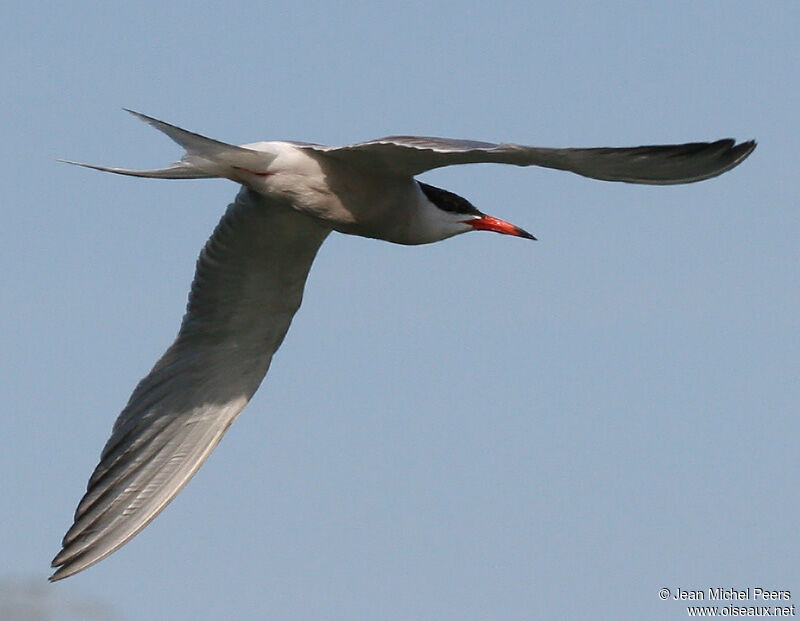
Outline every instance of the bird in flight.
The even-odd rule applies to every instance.
[[[178,161],[162,169],[135,170],[80,164],[98,170],[139,177],[172,179],[227,178],[242,186],[199,256],[185,314],[176,339],[137,386],[116,421],[53,565],[52,582],[86,569],[124,545],[156,517],[192,477],[259,386],[300,305],[307,276],[320,245],[332,231],[411,245],[431,243],[477,229],[535,240],[526,230],[483,213],[459,195],[415,180],[414,176],[439,167],[475,163],[496,163],[554,168],[601,180],[660,185],[688,183],[715,177],[741,163],[756,148],[753,141],[736,144],[734,140],[626,148],[546,148],[416,136],[393,136],[340,147],[285,141],[258,142],[234,147],[129,110],[179,144],[187,153]]]

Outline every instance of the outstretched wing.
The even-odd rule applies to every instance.
[[[188,305],[177,339],[136,388],[117,421],[75,514],[75,522],[64,537],[62,550],[52,562],[57,569],[50,580],[57,580],[79,572],[115,551],[145,527],[188,482],[259,386],[301,302],[304,285],[314,256],[329,231],[305,216],[244,189],[229,208],[200,255]]]
[[[754,140],[738,144],[732,139],[674,145],[644,146],[625,148],[546,148],[509,144],[500,144],[431,137],[393,136],[342,147],[327,147],[315,145],[297,145],[302,148],[323,153],[327,156],[344,159],[363,166],[380,166],[396,174],[415,175],[438,167],[474,163],[496,163],[529,166],[533,165],[569,171],[588,177],[603,180],[645,184],[664,185],[694,182],[716,176],[734,167],[746,158],[756,146]]]

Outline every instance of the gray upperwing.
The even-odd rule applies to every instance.
[[[736,144],[733,139],[672,145],[643,146],[626,148],[545,148],[503,143],[497,144],[473,141],[430,137],[394,136],[342,147],[324,147],[309,145],[303,147],[330,156],[349,160],[364,166],[377,166],[398,174],[413,176],[438,167],[475,163],[497,163],[524,166],[538,166],[569,171],[595,179],[657,185],[688,183],[713,177],[733,168],[746,158],[755,148],[755,141]]]

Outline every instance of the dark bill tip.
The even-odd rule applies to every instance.
[[[485,230],[532,240],[537,240],[534,236],[523,229],[515,225],[491,216],[482,215],[473,219],[462,221],[466,224],[468,224],[476,230]]]

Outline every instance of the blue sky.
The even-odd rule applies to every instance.
[[[762,587],[800,592],[797,489],[800,386],[799,202],[800,8],[796,3],[562,3],[534,8],[530,3],[195,4],[197,3],[18,3],[4,8],[0,26],[4,225],[0,230],[1,358],[0,581],[43,581],[111,426],[132,389],[175,336],[197,254],[237,188],[227,180],[153,181],[97,174],[53,162],[56,156],[115,166],[156,167],[181,154],[174,144],[121,111],[126,106],[233,144],[280,138],[339,144],[402,132],[554,146],[637,145],[734,137],[759,140],[758,150],[740,168],[705,183],[665,188],[603,183],[552,171],[486,165],[437,170],[423,179],[463,195],[482,210],[520,225],[540,238],[536,243],[489,234],[468,234],[436,245],[408,248],[335,234],[325,243],[311,272],[305,302],[262,388],[191,483],[155,521],[123,549],[86,572],[40,591],[55,609],[80,600],[111,608],[115,619],[273,618],[278,619],[673,619],[686,615],[681,603],[658,600],[659,588]]]

